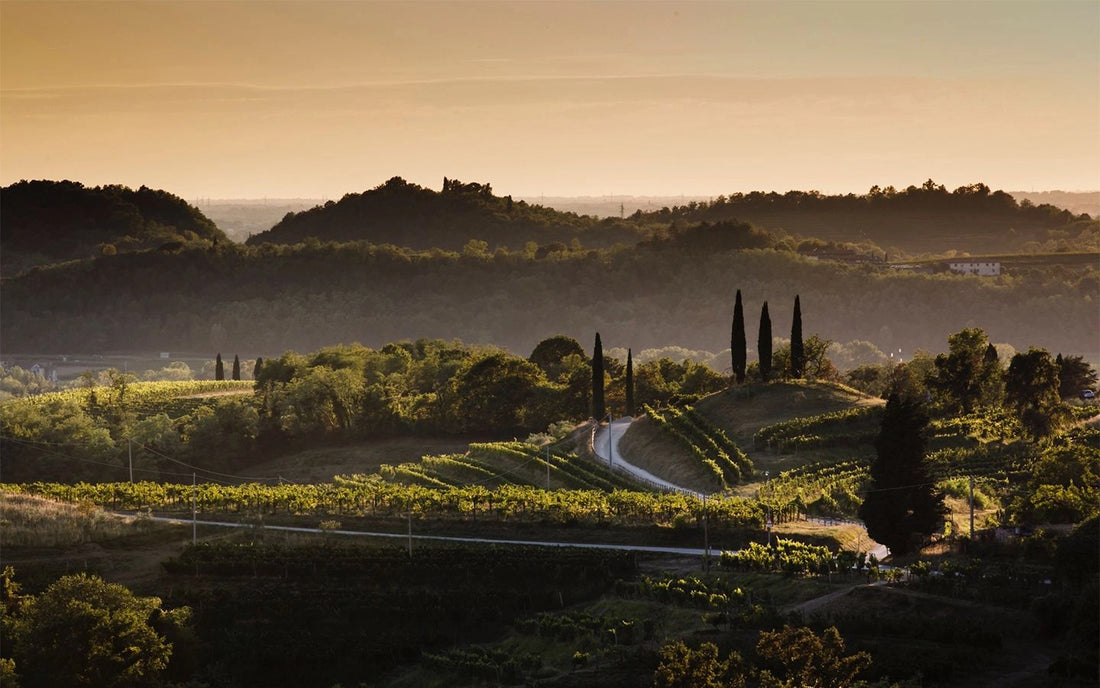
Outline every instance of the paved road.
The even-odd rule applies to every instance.
[[[612,421],[608,426],[601,426],[597,427],[593,436],[593,448],[596,456],[608,463],[612,469],[628,473],[645,483],[652,485],[664,490],[678,492],[702,497],[702,494],[674,484],[656,476],[628,462],[622,457],[618,447],[620,440],[633,421],[629,416]]]
[[[435,541],[525,546],[558,547],[615,550],[694,556],[703,557],[707,552],[703,549],[614,544],[580,543],[537,541],[483,538],[441,536],[412,534],[413,541]],[[391,533],[342,530],[327,530],[315,528],[269,525],[261,526],[267,530],[313,534],[329,534],[366,537],[387,538],[408,541],[409,537],[407,533]],[[196,520],[154,516],[150,518],[154,521],[184,525],[196,525],[217,527],[256,528],[253,524],[218,521]],[[711,548],[708,552],[712,555],[718,554],[721,550]],[[131,513],[114,512],[123,516],[135,516]]]
[[[625,417],[613,421],[607,426],[598,426],[593,433],[593,449],[597,457],[609,463],[613,469],[629,473],[643,482],[655,486],[660,489],[694,495],[701,498],[702,494],[674,484],[656,476],[628,462],[622,457],[618,446],[620,440],[631,424],[633,418]],[[883,545],[877,543],[867,553],[873,554],[881,561],[889,555],[888,549]],[[850,523],[864,527],[857,520]]]

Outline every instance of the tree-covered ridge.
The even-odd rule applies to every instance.
[[[939,350],[948,336],[980,318],[993,341],[1078,354],[1094,350],[1100,315],[1094,305],[1100,281],[1095,265],[1030,267],[988,278],[950,274],[921,274],[811,260],[780,249],[694,248],[694,243],[598,250],[570,249],[540,257],[535,249],[504,252],[419,252],[359,243],[243,246],[220,244],[215,250],[153,251],[112,256],[44,269],[6,280],[0,292],[4,326],[0,331],[0,349],[25,352],[226,350],[268,355],[358,341],[369,347],[420,336],[490,343],[527,353],[552,329],[586,343],[599,330],[609,346],[644,348],[674,345],[719,352],[730,343],[729,304],[732,287],[741,287],[746,302],[746,333],[755,352],[759,306],[765,293],[802,294],[813,307],[812,330],[831,341],[864,340],[884,350]],[[780,321],[774,329],[785,336],[789,321]]]
[[[177,196],[143,186],[136,190],[118,185],[90,187],[71,181],[24,180],[0,190],[0,242],[3,252],[3,270],[6,274],[32,266],[104,254],[170,246],[178,249],[184,245],[228,242],[226,235],[198,210]]]
[[[459,250],[472,241],[486,242],[488,248],[503,246],[517,249],[530,242],[549,248],[551,244],[569,244],[576,238],[591,246],[608,246],[618,243],[634,244],[643,236],[640,231],[617,220],[601,220],[569,213],[493,195],[490,184],[466,183],[445,178],[442,190],[437,192],[395,177],[364,193],[349,193],[341,199],[298,213],[289,213],[271,229],[248,238],[249,246],[267,243],[292,244],[312,238],[322,241],[367,241],[419,249]]]
[[[872,242],[892,252],[941,253],[946,251],[991,252],[1010,250],[1035,250],[1041,247],[1057,250],[1096,241],[1100,231],[1100,224],[1085,214],[1077,215],[1049,204],[1035,205],[1028,201],[1018,202],[1010,195],[979,183],[963,186],[951,191],[929,179],[921,185],[903,189],[872,187],[867,194],[826,195],[816,191],[763,192],[735,193],[706,202],[697,202],[647,213],[637,212],[629,219],[643,224],[713,222],[734,220],[747,221],[771,230],[783,229],[794,234],[831,241]]]

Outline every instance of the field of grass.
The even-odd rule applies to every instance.
[[[116,516],[90,504],[73,504],[56,501],[32,495],[0,493],[0,524],[3,530],[3,543],[5,547],[33,546],[54,548],[101,542],[144,531],[150,522]]]
[[[469,443],[468,439],[449,437],[399,437],[364,441],[347,444],[316,447],[289,454],[249,467],[248,474],[260,476],[280,476],[290,482],[313,483],[331,482],[335,475],[376,473],[383,464],[392,465],[418,461],[422,456],[434,456],[465,452]]]

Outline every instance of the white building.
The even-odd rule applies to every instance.
[[[973,274],[985,276],[995,276],[1001,274],[1001,262],[969,262],[952,262],[948,263],[949,269],[953,272],[964,274]]]

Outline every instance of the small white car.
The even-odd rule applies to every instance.
[[[1090,389],[1082,390],[1081,397],[1083,399],[1094,399],[1095,395],[1094,391]]]

